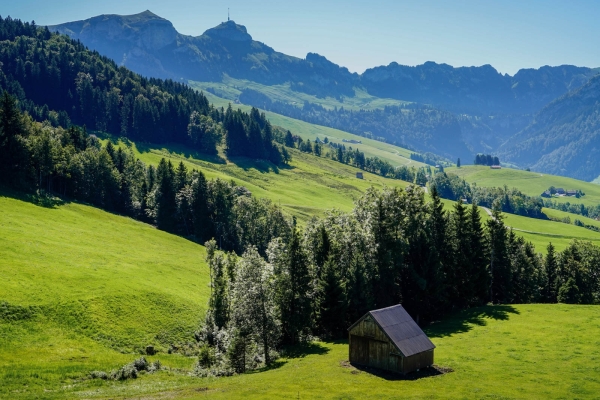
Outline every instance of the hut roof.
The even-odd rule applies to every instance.
[[[406,357],[426,351],[433,350],[435,346],[401,305],[397,305],[381,309],[370,311],[349,328],[350,329],[368,315],[371,315],[376,322],[390,339],[402,353]]]

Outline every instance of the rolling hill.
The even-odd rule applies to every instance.
[[[17,194],[3,190],[0,194],[0,272],[3,278],[0,284],[0,372],[0,397],[10,398],[38,396],[65,397],[62,382],[77,382],[93,369],[109,370],[131,361],[139,351],[152,344],[163,353],[160,360],[178,367],[178,357],[166,354],[170,344],[181,343],[189,340],[204,313],[209,292],[208,268],[204,261],[204,248],[185,239],[162,232],[151,226],[80,204],[72,203],[59,203],[51,207],[43,207],[24,200]],[[94,387],[93,383],[83,382],[83,386]]]
[[[502,187],[505,185],[511,188],[516,188],[528,195],[537,197],[552,186],[569,190],[580,190],[585,193],[585,196],[578,198],[563,196],[565,197],[553,197],[553,201],[564,203],[568,202],[584,204],[588,206],[594,206],[600,204],[600,185],[562,176],[541,173],[510,168],[503,168],[500,170],[493,170],[488,167],[480,166],[463,166],[460,168],[446,168],[446,171],[457,175],[465,179],[468,183],[486,187]]]

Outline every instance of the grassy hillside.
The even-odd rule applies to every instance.
[[[389,106],[397,106],[409,103],[405,101],[393,99],[376,97],[369,94],[363,89],[355,88],[355,97],[344,97],[342,102],[338,98],[328,97],[324,98],[297,91],[292,90],[289,83],[274,85],[266,85],[252,81],[232,78],[225,76],[221,82],[189,82],[194,86],[205,91],[208,89],[215,92],[218,96],[233,102],[236,100],[244,89],[251,89],[262,93],[268,96],[271,100],[301,106],[307,101],[314,104],[318,104],[328,109],[341,108],[356,110],[364,109],[366,110],[379,109]]]
[[[189,169],[200,169],[209,178],[233,179],[237,184],[245,186],[256,196],[270,199],[281,206],[288,214],[296,216],[301,223],[305,222],[313,216],[322,216],[326,210],[336,208],[346,211],[352,210],[354,202],[370,185],[381,189],[384,185],[391,186],[406,187],[409,183],[403,181],[383,178],[377,175],[364,173],[364,180],[356,179],[355,174],[359,169],[324,158],[317,157],[292,150],[293,160],[289,167],[276,169],[270,164],[243,159],[234,159],[234,163],[217,158],[198,159],[201,155],[190,153],[189,149],[179,146],[164,147],[129,143],[130,147],[141,160],[147,163],[157,165],[161,158],[169,158],[174,163],[184,162]],[[533,243],[539,252],[543,252],[550,241],[559,249],[565,248],[574,239],[590,240],[600,244],[600,233],[583,228],[558,222],[530,218],[507,214],[506,224],[515,228],[517,233]],[[452,209],[454,202],[449,200],[443,200],[447,210]],[[572,222],[577,215],[565,213],[571,216]],[[487,215],[482,209],[482,215],[487,219]],[[122,146],[126,146],[123,142],[118,142]]]
[[[0,331],[0,398],[17,397],[7,392],[19,389],[24,393],[51,386],[59,390],[62,384],[95,369],[110,370],[132,360],[139,350],[150,344],[165,352],[169,345],[189,340],[204,313],[208,296],[208,269],[204,261],[204,247],[155,229],[151,226],[80,204],[62,204],[49,209],[11,197],[2,191],[0,197]],[[182,357],[164,355],[164,361],[177,367],[182,358],[189,367],[189,361]]]
[[[265,114],[272,124],[276,125],[289,130],[293,133],[300,136],[304,139],[309,139],[313,141],[318,137],[323,140],[326,137],[335,142],[341,143],[343,139],[353,139],[362,141],[362,144],[352,144],[352,148],[357,148],[364,153],[368,157],[373,157],[375,156],[388,161],[393,165],[399,166],[400,165],[423,166],[424,164],[416,161],[410,160],[410,150],[382,142],[362,137],[343,131],[298,120],[267,111]],[[219,97],[207,92],[204,92],[210,103],[218,107],[227,107],[232,101]],[[249,111],[252,107],[239,104],[232,104],[232,107],[239,108],[245,111]],[[203,88],[191,83],[191,86],[200,90]]]
[[[493,170],[488,167],[482,166],[463,166],[460,168],[446,168],[446,171],[456,174],[464,178],[468,183],[475,183],[479,186],[487,186],[502,187],[506,185],[510,188],[516,188],[520,190],[524,193],[531,196],[539,196],[551,186],[560,187],[566,190],[572,189],[583,191],[586,195],[578,199],[573,197],[558,197],[552,198],[558,202],[582,203],[588,205],[595,205],[600,204],[600,185],[571,178],[521,170],[506,168],[499,170]]]
[[[597,245],[600,245],[600,233],[581,227],[570,224],[548,220],[537,219],[520,216],[512,214],[504,214],[504,223],[508,226],[513,228],[516,234],[523,237],[534,244],[537,251],[544,253],[549,242],[553,244],[558,251],[562,251],[573,239],[590,241]],[[484,221],[490,218],[487,212],[481,211]],[[564,215],[568,215],[573,219],[574,214],[559,212]],[[550,214],[554,214],[555,210],[551,210]],[[544,208],[544,213],[548,210]]]
[[[356,173],[359,169],[327,159],[291,150],[293,159],[289,166],[278,168],[269,163],[244,159],[234,159],[230,163],[219,157],[207,158],[198,154],[190,153],[189,149],[181,146],[170,146],[166,147],[147,145],[138,145],[131,143],[130,145],[137,157],[146,163],[157,165],[161,158],[169,158],[174,163],[184,162],[189,169],[199,169],[209,178],[233,179],[237,184],[245,186],[256,196],[269,199],[278,204],[291,215],[295,215],[301,221],[305,221],[314,215],[322,215],[324,211],[335,208],[350,212],[354,202],[370,185],[381,189],[384,185],[405,187],[410,183],[398,180],[387,179],[377,175],[363,172],[364,179],[356,179]],[[126,146],[121,141],[120,146]]]

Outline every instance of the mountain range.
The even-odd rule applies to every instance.
[[[600,98],[595,83],[589,80],[598,73],[597,69],[567,65],[520,70],[513,76],[500,73],[490,65],[456,68],[449,65],[430,62],[415,66],[407,66],[394,63],[369,69],[361,74],[353,73],[318,54],[310,53],[303,59],[278,52],[264,43],[254,40],[245,27],[232,21],[226,21],[196,37],[179,34],[171,22],[148,11],[128,16],[104,15],[48,27],[52,31],[57,31],[79,40],[88,47],[145,76],[172,79],[180,81],[220,82],[224,76],[256,82],[266,86],[288,84],[292,91],[313,95],[316,99],[328,97],[341,99],[354,96],[357,87],[373,96],[407,101],[450,112],[457,121],[436,127],[434,120],[427,123],[436,131],[437,146],[419,143],[420,135],[410,139],[410,133],[402,132],[402,139],[418,150],[449,149],[440,153],[447,157],[469,157],[478,152],[500,153],[503,159],[519,166],[591,180],[600,174],[600,170],[589,160],[583,166],[578,164],[591,155],[583,155],[582,151],[593,151],[587,145],[595,134],[596,125],[588,123],[584,130],[581,112],[592,112],[583,105]],[[401,142],[392,129],[380,136],[391,142]],[[541,136],[551,134],[557,137],[540,146]]]

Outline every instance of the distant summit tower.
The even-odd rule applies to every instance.
[[[228,7],[228,23],[230,20],[230,11]]]

